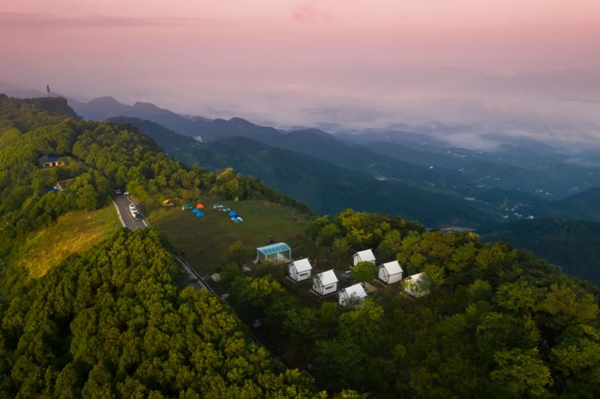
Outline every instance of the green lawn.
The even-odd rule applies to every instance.
[[[181,208],[173,208],[153,213],[150,217],[150,223],[158,228],[169,240],[178,252],[184,251],[186,260],[202,275],[207,275],[228,262],[228,246],[232,243],[239,240],[254,247],[268,245],[270,235],[277,242],[284,241],[292,247],[292,255],[295,259],[300,256],[307,256],[305,245],[304,232],[306,218],[293,209],[280,205],[262,201],[243,201],[238,203],[232,202],[223,202],[223,205],[235,210],[243,219],[244,223],[235,223],[225,213],[212,209],[212,203],[205,203],[204,217],[196,218],[191,211],[181,211]]]
[[[9,261],[25,268],[29,271],[29,278],[40,278],[52,267],[57,265],[71,254],[83,251],[107,238],[121,227],[114,207],[110,205],[102,209],[90,212],[84,211],[71,212],[58,218],[55,224],[45,229],[30,234],[25,243]]]

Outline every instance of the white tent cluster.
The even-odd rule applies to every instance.
[[[333,269],[322,272],[313,276],[313,268],[308,257],[290,262],[288,269],[288,278],[294,282],[300,282],[312,278],[312,291],[321,296],[327,296],[338,292],[339,281]],[[404,291],[411,296],[420,297],[429,293],[430,281],[424,273],[419,273],[406,278],[403,270],[398,261],[385,262],[377,267],[377,278],[386,285],[401,283]],[[362,307],[367,294],[364,285],[359,283],[339,290],[338,303],[342,306]],[[274,258],[279,259],[282,253],[289,256],[289,248],[285,243],[280,243],[258,249],[258,258]],[[352,258],[354,267],[362,262],[369,262],[376,264],[377,260],[371,249],[355,252]]]
[[[398,261],[393,261],[391,262],[384,263],[377,267],[377,278],[382,282],[388,285],[403,282],[403,288],[406,293],[415,297],[419,297],[429,293],[429,289],[430,281],[424,273],[420,273],[410,276],[405,279],[405,275],[403,270]],[[376,265],[376,258],[371,249],[360,251],[355,253],[352,258],[354,267],[361,262],[370,262]]]

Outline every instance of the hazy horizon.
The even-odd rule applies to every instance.
[[[435,124],[464,125],[464,141],[473,144],[473,135],[496,133],[543,138],[588,141],[600,139],[600,52],[596,51],[600,33],[600,2],[589,0],[534,0],[524,4],[515,0],[392,1],[322,0],[259,0],[250,4],[239,0],[218,3],[186,0],[174,3],[134,0],[125,4],[116,0],[58,1],[23,0],[16,3],[0,0],[0,56],[3,60],[0,82],[42,91],[48,83],[55,92],[86,100],[101,96],[112,96],[125,103],[151,102],[179,113],[216,117],[242,116],[255,122],[280,126],[313,126],[338,131],[389,128],[400,123],[412,126]]]

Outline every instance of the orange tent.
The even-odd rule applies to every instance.
[[[204,205],[200,203],[199,202],[196,206],[197,209],[203,209],[204,207]]]

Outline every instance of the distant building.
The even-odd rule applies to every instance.
[[[40,167],[45,168],[64,166],[65,164],[64,160],[62,158],[55,155],[44,155],[38,159],[38,163]]]
[[[360,283],[341,290],[338,298],[338,303],[342,306],[352,306],[358,308],[362,307],[367,296],[366,292]]]
[[[377,278],[387,284],[392,284],[401,281],[403,277],[403,271],[398,261],[391,262],[385,263],[378,267]]]
[[[193,136],[193,139],[198,142],[203,142],[202,137],[200,136]]]
[[[374,264],[376,264],[376,259],[371,249],[366,250],[357,252],[353,255],[353,266],[356,266],[358,263],[363,262],[370,262]]]
[[[312,267],[310,263],[308,258],[297,260],[292,262],[289,267],[288,274],[291,279],[297,282],[305,280],[311,277],[311,273]]]
[[[313,290],[319,295],[323,296],[335,293],[337,289],[338,280],[333,269],[321,273],[315,276],[313,280]]]
[[[61,191],[66,189],[72,184],[76,181],[76,178],[70,178],[72,179],[68,179],[60,181],[57,182],[56,187]]]

